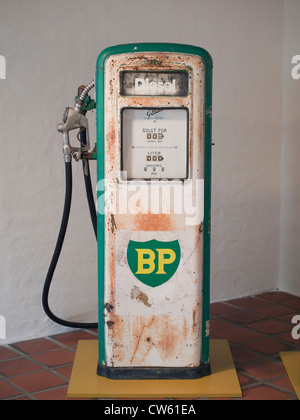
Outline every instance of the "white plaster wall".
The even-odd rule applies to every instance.
[[[64,169],[60,135],[56,131],[56,124],[60,122],[65,106],[71,106],[78,86],[89,82],[94,76],[96,59],[100,51],[108,46],[131,42],[177,42],[197,45],[207,49],[215,59],[213,132],[214,142],[212,226],[212,301],[223,300],[273,289],[278,287],[281,132],[281,102],[283,38],[282,0],[144,0],[13,0],[0,0],[0,54],[5,56],[7,64],[6,80],[0,80],[0,119],[1,123],[0,234],[0,314],[5,316],[7,323],[7,342],[42,336],[64,330],[47,319],[41,305],[42,288],[59,229],[64,197]],[[52,308],[58,316],[71,320],[97,321],[97,282],[96,247],[85,198],[81,166],[74,164],[74,199],[68,235],[53,284],[50,302]],[[94,114],[91,118],[91,138],[95,137]]]
[[[280,249],[281,251],[280,266],[280,280],[279,287],[284,290],[300,295],[300,184],[300,166],[299,162],[300,152],[300,79],[294,80],[292,76],[292,70],[295,66],[292,62],[292,58],[296,55],[300,55],[300,27],[299,23],[300,11],[300,2],[297,0],[286,0],[284,3],[284,51],[283,60],[284,64],[283,71],[283,102],[282,147],[282,193]]]

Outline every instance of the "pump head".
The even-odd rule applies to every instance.
[[[70,162],[72,156],[77,156],[77,158],[80,158],[82,153],[89,151],[90,147],[89,135],[88,128],[88,120],[86,116],[80,113],[80,109],[75,107],[74,108],[68,107],[65,110],[63,117],[63,122],[57,125],[58,132],[62,133],[63,139],[63,150],[65,158],[65,162]],[[76,129],[80,130],[82,129],[86,129],[86,145],[82,145],[81,147],[75,147],[71,146],[69,138],[69,132]]]
[[[73,156],[77,160],[81,158],[83,153],[87,153],[90,149],[90,145],[88,125],[88,120],[86,116],[85,117],[86,112],[84,104],[88,96],[89,91],[94,87],[95,83],[93,80],[91,83],[82,89],[80,87],[81,93],[76,100],[75,107],[66,107],[63,117],[63,122],[57,125],[58,132],[62,133],[63,139],[63,151],[65,159],[65,162],[70,162]],[[69,132],[76,129],[80,130],[79,135],[81,130],[86,130],[86,142],[79,147],[75,147],[71,146],[69,136]]]

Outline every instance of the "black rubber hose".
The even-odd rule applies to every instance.
[[[90,168],[88,160],[84,160],[83,163],[83,169],[85,185],[88,204],[90,212],[91,219],[96,239],[97,241],[97,216],[95,203],[93,195],[93,191],[90,172]]]
[[[93,329],[98,328],[98,323],[82,323],[72,322],[61,319],[54,315],[49,306],[49,294],[50,288],[55,270],[60,256],[64,241],[68,225],[71,207],[72,197],[73,182],[72,175],[72,164],[73,163],[69,162],[65,164],[66,186],[65,197],[65,201],[63,215],[60,230],[55,249],[45,282],[43,290],[42,301],[44,310],[47,315],[51,320],[60,325],[73,328],[89,329]]]
[[[93,191],[91,179],[90,168],[89,162],[87,159],[83,159],[82,161],[85,186],[88,204],[92,223],[96,239],[97,241],[97,215],[94,197],[93,196]],[[82,147],[86,145],[86,130],[81,128],[80,135],[80,141],[82,145]]]

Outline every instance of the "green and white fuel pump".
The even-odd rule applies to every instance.
[[[148,43],[115,46],[104,50],[98,57],[95,81],[80,90],[74,108],[67,108],[58,130],[62,133],[66,170],[66,202],[61,230],[44,288],[43,302],[46,313],[52,320],[66,326],[99,329],[99,358],[97,374],[112,379],[192,379],[210,374],[209,349],[211,167],[212,63],[210,55],[201,48],[185,45]],[[99,316],[98,324],[71,323],[57,318],[51,311],[48,304],[49,289],[62,246],[67,226],[72,192],[72,176],[71,163],[73,157],[83,160],[87,192],[93,224],[98,241],[98,266]],[[86,112],[97,106],[97,147],[91,152]],[[88,160],[97,158],[97,216],[92,195]],[[78,130],[79,147],[71,147],[69,136],[70,130]],[[95,85],[96,101],[90,99],[89,92]]]

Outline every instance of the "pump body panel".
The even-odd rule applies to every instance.
[[[209,313],[210,173],[211,141],[210,134],[211,104],[211,62],[207,53],[199,48],[169,44],[142,44],[115,47],[102,53],[98,61],[96,84],[97,92],[98,194],[99,286],[99,359],[98,374],[112,378],[195,378],[209,373]]]

